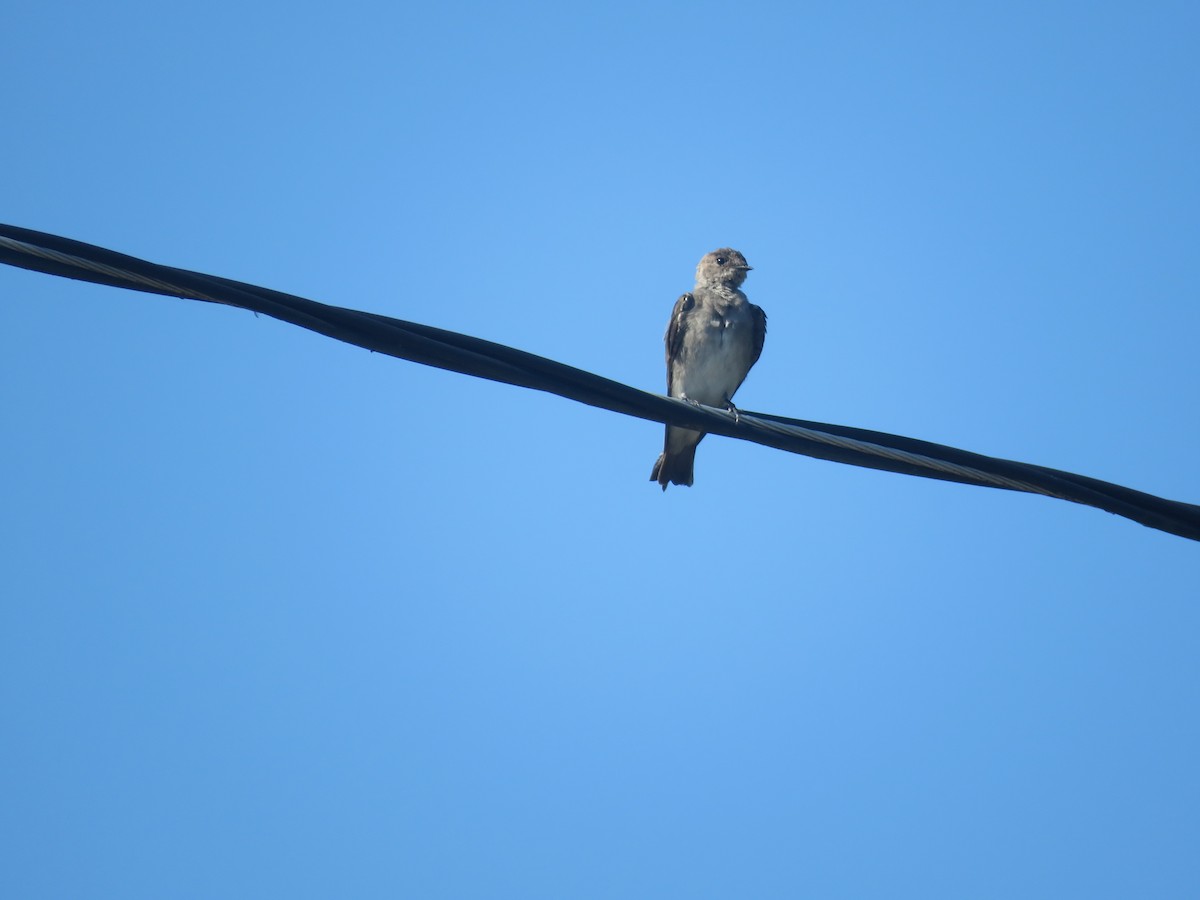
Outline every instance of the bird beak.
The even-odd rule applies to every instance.
[[[748,265],[743,265],[745,266],[741,266],[737,267],[741,270],[746,271],[751,271],[752,267]]]

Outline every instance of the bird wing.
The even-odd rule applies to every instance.
[[[665,335],[668,390],[668,395],[673,397],[673,360],[678,358],[683,346],[685,333],[688,325],[689,313],[695,306],[695,297],[690,293],[684,293],[678,299],[673,309]]]
[[[754,352],[751,367],[756,363],[761,355],[764,346],[767,327],[767,317],[763,309],[755,305],[751,305],[751,309],[753,317],[754,337]]]

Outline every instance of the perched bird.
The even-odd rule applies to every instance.
[[[751,268],[741,253],[725,247],[704,255],[697,267],[695,290],[682,295],[675,304],[665,335],[668,395],[699,404],[725,408],[737,413],[731,399],[761,354],[766,334],[766,315],[762,309],[750,303],[740,288]],[[664,449],[654,466],[650,479],[659,483],[665,492],[668,483],[692,486],[695,449],[705,433],[669,425],[666,429]]]

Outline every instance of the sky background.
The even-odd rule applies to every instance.
[[[699,448],[695,487],[662,492],[648,480],[662,427],[539,394],[389,359],[244,311],[123,291],[0,268],[0,559],[0,896],[19,898],[1195,897],[1200,894],[1200,545],[1066,502],[845,467],[712,436]],[[1194,3],[442,4],[117,3],[12,6],[1,31],[3,220],[146,258],[500,341],[646,389],[663,390],[662,330],[704,252],[733,245],[754,265],[745,290],[771,317],[765,353],[737,397],[742,408],[882,430],[1085,474],[1183,501],[1200,502],[1196,386],[1200,368],[1200,7]]]

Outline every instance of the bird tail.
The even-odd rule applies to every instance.
[[[703,433],[668,428],[664,452],[658,457],[649,480],[656,481],[665,492],[668,484],[691,486],[693,482],[695,453],[699,440],[703,437]]]

